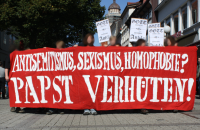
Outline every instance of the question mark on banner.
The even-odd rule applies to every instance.
[[[185,64],[188,62],[188,55],[187,54],[183,54],[182,57],[183,61],[182,62],[182,69],[179,71],[182,73],[184,73],[184,69],[183,69]],[[185,59],[185,60],[184,61],[184,59]]]

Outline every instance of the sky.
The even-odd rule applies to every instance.
[[[116,3],[120,6],[121,10],[121,14],[122,13],[127,4],[127,2],[137,2],[140,0],[116,0]],[[113,2],[113,0],[101,0],[101,5],[106,7],[105,13],[104,16],[108,13],[108,9],[109,7]],[[93,36],[95,37],[95,41],[94,45],[96,46],[100,46],[99,39],[98,38],[98,34],[97,33]]]

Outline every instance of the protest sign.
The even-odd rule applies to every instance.
[[[89,109],[93,108],[97,110],[133,109],[143,109],[141,108],[160,110],[192,110],[194,105],[196,86],[197,47],[136,47],[132,48],[110,47],[71,47],[73,48],[59,49],[47,48],[13,52],[10,56],[11,66],[9,75],[10,79],[9,86],[10,106],[13,107],[48,108],[71,109]]]
[[[150,46],[164,46],[164,28],[162,27],[158,27],[156,28],[149,28],[148,30],[149,40],[150,38],[149,42],[150,40]]]
[[[160,23],[151,23],[149,24],[148,25],[148,30],[151,28],[159,28],[160,27]],[[152,38],[151,41],[151,43],[153,43],[160,44],[158,43],[157,42],[158,39],[156,39]],[[148,45],[151,46],[152,46],[150,43],[150,38],[148,33]]]
[[[135,42],[139,39],[143,39],[146,40],[147,23],[147,20],[146,19],[142,19],[132,18],[131,21],[130,36],[130,37],[129,41],[131,42]]]
[[[148,25],[148,29],[151,28],[159,28],[160,27],[160,23],[151,23],[149,24]]]
[[[110,35],[111,37],[111,32],[109,24],[109,20],[107,19],[104,20],[96,22],[97,31],[98,35],[99,43],[100,43],[104,42],[109,41]]]

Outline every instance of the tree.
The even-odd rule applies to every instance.
[[[105,12],[105,7],[100,5],[101,0],[0,0],[0,30],[8,30],[9,33],[12,34],[17,38],[28,39],[25,41],[28,41],[30,48],[49,46],[51,47],[55,41],[60,40],[64,40],[69,46],[81,41],[83,32],[86,34],[87,32],[94,33],[97,31],[96,30],[95,22],[103,19],[103,16]]]

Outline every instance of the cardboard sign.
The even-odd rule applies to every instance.
[[[158,27],[156,28],[149,28],[148,30],[149,40],[150,38],[149,42],[150,40],[150,46],[164,46],[164,28],[162,27]]]
[[[139,39],[143,39],[146,40],[147,23],[147,20],[146,19],[142,19],[132,18],[131,21],[130,36],[130,42],[135,42]]]
[[[72,109],[89,109],[104,110],[127,109],[143,109],[141,108],[160,110],[192,110],[194,105],[196,86],[197,47],[131,47],[127,48],[119,47],[70,47],[72,48],[60,49],[46,48],[23,51],[16,51],[11,54],[10,57],[11,64],[9,76],[10,78],[9,87],[10,107],[17,107],[44,108]]]
[[[96,22],[97,31],[98,35],[99,43],[100,43],[104,42],[109,41],[110,35],[111,37],[111,32],[109,24],[109,20],[107,19],[104,20]]]

